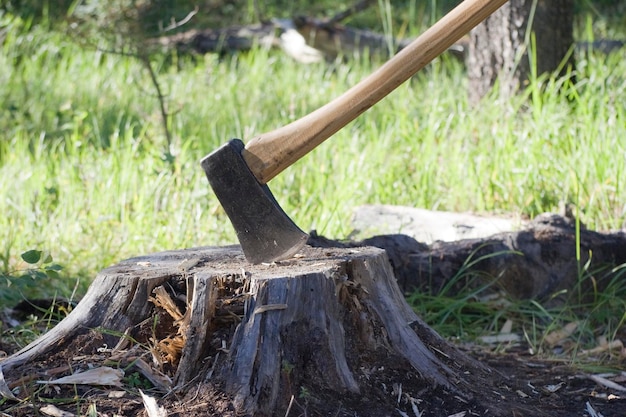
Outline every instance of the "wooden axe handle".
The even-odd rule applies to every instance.
[[[261,183],[266,183],[289,166],[305,155],[387,95],[442,53],[455,42],[504,4],[508,0],[465,0],[435,24],[370,75],[337,98],[309,114],[287,125],[256,137],[249,141],[242,154],[251,171]]]

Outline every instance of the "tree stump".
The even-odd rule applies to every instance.
[[[377,248],[305,248],[299,257],[279,263],[252,265],[246,262],[238,246],[216,248],[208,247],[158,253],[126,260],[99,273],[82,301],[62,322],[42,337],[0,363],[9,387],[28,376],[42,379],[55,363],[79,355],[96,355],[111,351],[112,357],[124,345],[149,346],[162,389],[184,395],[194,386],[208,385],[226,395],[237,414],[257,416],[288,415],[296,402],[310,413],[325,415],[359,409],[361,415],[388,415],[396,410],[426,407],[432,415],[445,415],[468,410],[481,415],[489,408],[489,415],[504,414],[498,403],[506,404],[508,416],[512,402],[505,379],[461,352],[440,337],[415,315],[399,290],[385,251]]]

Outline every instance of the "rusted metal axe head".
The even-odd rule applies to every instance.
[[[258,136],[245,145],[239,140],[232,140],[203,159],[202,164],[211,185],[234,227],[246,258],[253,263],[269,262],[287,258],[295,254],[306,243],[307,235],[294,224],[280,207],[265,184],[276,175],[306,154],[403,83],[506,2],[508,0],[465,0],[376,71],[336,99],[306,116],[274,131]]]

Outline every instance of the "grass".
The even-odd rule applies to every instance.
[[[257,50],[249,54],[226,57],[155,57],[153,61],[166,94],[174,140],[169,150],[162,132],[158,104],[145,69],[134,59],[81,48],[61,34],[6,15],[1,16],[0,77],[0,210],[0,254],[5,273],[27,268],[19,254],[31,249],[48,250],[65,269],[47,286],[14,286],[6,291],[15,297],[52,292],[69,298],[77,284],[80,295],[98,271],[123,259],[156,251],[206,245],[221,245],[235,242],[234,232],[211,191],[199,165],[200,158],[233,136],[246,140],[297,119],[342,93],[372,71],[376,63],[352,61],[346,64],[301,66],[273,51]],[[626,63],[620,54],[607,56],[579,54],[577,82],[543,77],[533,80],[527,90],[518,97],[502,102],[495,93],[473,109],[467,101],[465,69],[458,63],[443,57],[271,182],[270,186],[283,207],[299,225],[333,238],[345,238],[351,231],[351,210],[361,204],[384,203],[445,210],[519,214],[532,217],[543,212],[557,210],[560,203],[573,203],[587,227],[599,230],[619,228],[626,219],[625,173],[626,151]],[[480,326],[491,330],[498,317],[482,319]],[[623,326],[624,317],[611,328]]]
[[[626,265],[610,268],[600,268],[593,270],[583,266],[579,279],[579,285],[587,287],[587,282],[604,282],[604,290],[582,291],[576,287],[553,296],[561,301],[548,300],[541,302],[531,299],[516,300],[498,292],[492,277],[478,275],[469,268],[481,259],[472,255],[441,291],[434,293],[416,291],[406,299],[417,313],[442,336],[465,341],[483,341],[482,337],[488,335],[507,336],[511,334],[522,336],[529,353],[567,362],[572,366],[594,372],[603,367],[604,371],[611,369],[622,369],[623,353],[618,349],[607,349],[591,354],[585,352],[591,349],[597,349],[606,343],[623,340],[626,336],[626,283],[625,279]],[[498,351],[519,350],[520,344],[516,341],[505,341],[500,342],[487,342]]]

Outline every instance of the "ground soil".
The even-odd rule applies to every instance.
[[[50,410],[50,406],[77,415],[118,416],[148,416],[139,390],[157,399],[158,404],[166,409],[168,416],[215,416],[226,417],[237,416],[231,401],[220,389],[209,382],[199,381],[184,394],[164,393],[153,387],[132,363],[135,358],[142,357],[149,363],[150,353],[140,345],[124,351],[128,354],[116,357],[107,349],[98,333],[92,331],[75,340],[71,350],[60,350],[36,363],[29,363],[18,370],[23,377],[15,393],[20,401],[0,400],[0,415],[16,416],[59,415]],[[470,343],[459,344],[459,348],[505,377],[503,384],[494,389],[489,381],[485,381],[485,396],[505,410],[510,409],[510,416],[600,416],[609,417],[626,415],[626,393],[601,385],[592,379],[592,374],[598,373],[606,358],[589,359],[573,368],[569,356],[532,355],[525,344],[517,342],[509,345],[488,346]],[[292,396],[283,400],[287,407],[281,416],[358,416],[365,417],[396,416],[489,416],[493,414],[478,402],[461,398],[442,389],[432,389],[406,364],[393,360],[382,349],[363,362],[377,364],[370,369],[363,369],[357,372],[362,390],[358,395],[330,391],[324,388],[323,380],[301,380],[296,369],[284,377],[293,390]],[[106,365],[125,369],[125,377],[122,386],[113,387],[89,385],[42,385],[35,382],[39,379],[49,380],[70,374],[75,370]],[[0,339],[0,351],[8,355],[17,349],[8,323],[2,323],[4,330]],[[623,386],[626,379],[626,373],[613,371],[607,378]],[[613,369],[623,369],[624,361],[612,359]],[[580,365],[594,366],[595,372],[584,371]],[[80,353],[75,350],[76,344],[82,347]]]

